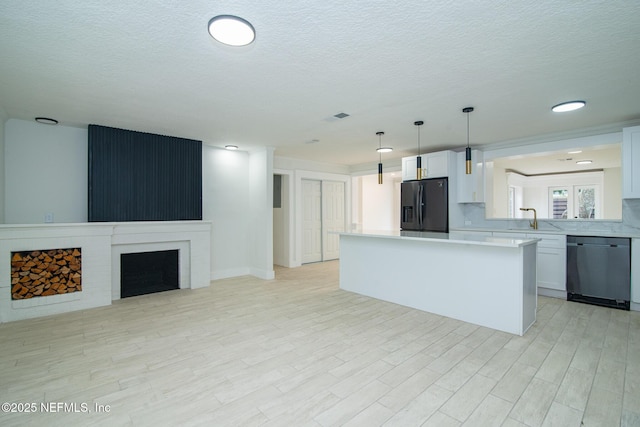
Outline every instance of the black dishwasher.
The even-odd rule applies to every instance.
[[[583,236],[567,236],[567,300],[587,303],[629,310],[630,306],[630,267],[631,251],[630,238]]]

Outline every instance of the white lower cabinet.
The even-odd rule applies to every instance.
[[[541,236],[532,234],[527,237],[537,237],[541,239],[538,243],[537,280],[539,294],[549,296],[566,298],[566,235],[547,235]]]
[[[494,232],[493,237],[500,237],[526,239],[535,238],[540,239],[537,245],[537,278],[538,294],[540,295],[561,298],[566,298],[566,236],[562,235],[535,233],[499,232]]]

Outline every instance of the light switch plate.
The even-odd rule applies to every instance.
[[[50,212],[46,212],[48,213],[45,213],[44,222],[47,223],[53,223],[54,221],[54,214]]]

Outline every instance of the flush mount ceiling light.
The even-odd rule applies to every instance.
[[[225,149],[230,150],[237,150],[238,148],[238,146],[234,145],[225,145]]]
[[[34,120],[39,123],[43,124],[52,125],[57,125],[59,122],[56,120],[51,118],[41,117],[36,117]]]
[[[576,161],[576,164],[583,165],[587,164],[591,164],[592,162],[592,160],[579,160],[581,161]]]
[[[552,107],[551,110],[554,112],[567,112],[576,110],[581,108],[585,106],[587,102],[583,101],[578,100],[574,101],[571,101],[558,104]]]
[[[249,45],[255,40],[255,29],[249,22],[242,18],[231,15],[220,15],[211,19],[208,24],[208,32],[214,39],[224,44],[237,47]]]

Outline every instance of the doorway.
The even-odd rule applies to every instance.
[[[276,173],[273,177],[274,178],[273,215],[273,264],[285,267],[291,267],[291,230],[291,226],[290,183],[291,177],[287,174]]]
[[[334,232],[345,231],[345,182],[337,181],[302,179],[302,264],[339,259],[339,235]]]

